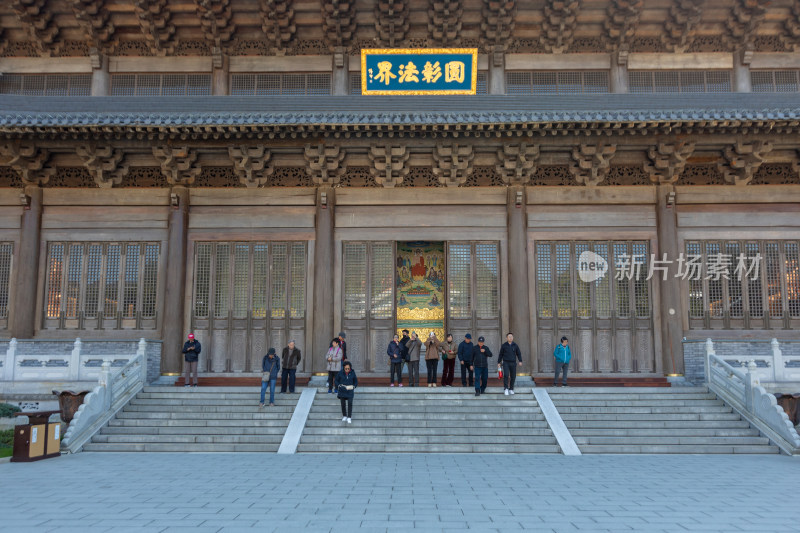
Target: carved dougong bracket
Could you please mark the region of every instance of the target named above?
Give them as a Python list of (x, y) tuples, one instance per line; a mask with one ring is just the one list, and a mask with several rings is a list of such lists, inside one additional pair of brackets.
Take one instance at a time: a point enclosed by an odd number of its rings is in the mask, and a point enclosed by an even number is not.
[(58, 53), (60, 48), (57, 38), (60, 30), (53, 20), (53, 10), (48, 8), (46, 0), (11, 0), (10, 6), (31, 37), (38, 51), (45, 56)]
[(35, 185), (40, 186), (46, 184), (56, 171), (56, 167), (49, 164), (50, 158), (50, 154), (48, 150), (44, 148), (40, 148), (33, 145), (25, 145), (17, 143), (9, 142), (0, 144), (0, 159), (4, 164), (13, 168), (20, 176), (23, 183), (27, 185)]
[(474, 157), (473, 149), (471, 145), (459, 145), (454, 143), (449, 145), (437, 144), (433, 152), (433, 158), (436, 164), (432, 168), (433, 173), (441, 184), (450, 187), (455, 187), (463, 185), (471, 172), (471, 163)]
[(698, 0), (675, 0), (670, 6), (668, 16), (665, 20), (664, 25), (664, 30), (660, 37), (662, 42), (668, 50), (674, 53), (681, 53), (686, 51), (690, 44), (702, 14), (703, 2)]
[(169, 8), (168, 0), (133, 0), (134, 10), (138, 20), (140, 28), (146, 40), (151, 53), (161, 56), (173, 53), (176, 44), (175, 31), (175, 25), (171, 23), (172, 14)]
[(595, 144), (583, 144), (573, 150), (571, 155), (572, 162), (569, 168), (570, 172), (579, 184), (590, 186), (595, 186), (604, 181), (608, 176), (610, 169), (610, 162), (616, 152), (616, 145), (599, 142)]
[(577, 23), (577, 15), (581, 0), (547, 0), (543, 12), (543, 20), (539, 37), (539, 44), (549, 53), (561, 53), (567, 50), (572, 43)]
[(332, 51), (338, 47), (347, 47), (351, 42), (355, 33), (356, 27), (356, 17), (355, 0), (321, 0), (321, 10), (323, 22), (323, 32), (326, 43)]
[(462, 25), (463, 6), (461, 0), (429, 0), (428, 17), (428, 31), (432, 41), (441, 45), (446, 46), (456, 41), (460, 36)]
[(746, 185), (750, 183), (755, 173), (764, 161), (764, 157), (771, 151), (773, 147), (771, 143), (760, 141), (749, 143), (745, 143), (738, 141), (735, 145), (727, 147), (723, 152), (724, 161), (718, 162), (718, 168), (722, 173), (726, 183), (736, 185)]
[(197, 156), (197, 152), (185, 146), (181, 147), (153, 147), (152, 150), (154, 155), (160, 164), (162, 172), (170, 185), (191, 185), (202, 170), (202, 167), (196, 164)]
[(651, 148), (648, 152), (649, 162), (644, 162), (644, 170), (649, 174), (651, 182), (659, 184), (673, 184), (677, 182), (684, 169), (687, 160), (694, 150), (694, 143), (681, 141), (673, 143), (661, 143), (656, 147)]
[(74, 14), (81, 26), (88, 36), (92, 47), (107, 53), (113, 51), (114, 47), (114, 41), (115, 27), (111, 19), (111, 15), (105, 5), (106, 1), (88, 0), (69, 0)]
[(124, 158), (124, 153), (122, 149), (114, 149), (111, 145), (99, 146), (92, 144), (80, 145), (76, 147), (76, 152), (93, 178), (98, 187), (105, 188), (109, 188), (121, 184), (123, 178), (128, 172), (128, 164), (120, 164)]
[(296, 31), (296, 26), (294, 22), (294, 10), (292, 6), (293, 0), (260, 0), (260, 14), (262, 18), (262, 29), (278, 54), (283, 54), (295, 37)]
[(726, 18), (727, 31), (726, 38), (732, 47), (748, 50), (753, 48), (753, 44), (756, 34), (759, 25), (766, 15), (767, 7), (773, 0), (734, 0), (734, 5), (730, 15)]
[(620, 50), (626, 50), (630, 48), (630, 44), (633, 39), (636, 28), (638, 25), (644, 2), (643, 0), (612, 0), (607, 10), (607, 17), (604, 24), (606, 32), (607, 46), (610, 51)]
[(331, 186), (337, 185), (345, 171), (346, 167), (342, 164), (346, 153), (339, 146), (322, 144), (316, 145), (306, 144), (304, 154), (308, 170), (315, 184)]
[(503, 49), (507, 48), (508, 44), (511, 40), (515, 25), (516, 7), (516, 0), (488, 0), (483, 3), (481, 27), (482, 32), (486, 41)]
[(211, 45), (213, 55), (217, 56), (217, 61), (221, 62), (221, 55), (224, 48), (230, 41), (232, 36), (235, 31), (235, 26), (232, 20), (233, 16), (230, 4), (230, 0), (196, 0), (197, 11), (200, 18), (201, 28), (206, 39)]
[(496, 170), (501, 176), (505, 185), (527, 185), (536, 171), (540, 152), (539, 146), (522, 143), (518, 144), (505, 144), (497, 153), (499, 163), (496, 166)]
[(272, 153), (263, 146), (232, 146), (228, 148), (228, 153), (234, 164), (234, 169), (241, 183), (250, 188), (253, 188), (266, 185), (269, 179), (274, 173), (274, 168), (270, 163)]
[(375, 27), (378, 37), (382, 43), (390, 47), (394, 47), (403, 41), (409, 29), (409, 4), (408, 0), (377, 0), (374, 7)]
[(369, 171), (376, 183), (385, 187), (390, 188), (400, 185), (408, 174), (411, 169), (405, 164), (409, 158), (410, 154), (405, 146), (400, 145), (394, 146), (389, 145), (385, 146), (380, 146), (372, 145), (369, 152), (369, 156), (372, 166)]

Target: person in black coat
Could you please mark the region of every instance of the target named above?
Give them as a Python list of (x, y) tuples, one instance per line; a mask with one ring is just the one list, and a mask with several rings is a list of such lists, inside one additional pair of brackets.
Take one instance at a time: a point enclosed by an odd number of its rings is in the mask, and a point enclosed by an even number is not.
[(488, 384), (488, 358), (494, 356), (488, 347), (484, 345), (485, 338), (481, 335), (478, 339), (478, 344), (473, 349), (473, 357), (472, 364), (475, 374), (475, 379), (474, 383), (475, 389), (475, 395), (479, 396), (484, 393)]
[(201, 351), (201, 343), (195, 340), (194, 334), (190, 333), (188, 336), (188, 340), (184, 343), (182, 351), (185, 361), (185, 371), (184, 386), (188, 387), (192, 386), (189, 378), (193, 376), (193, 386), (197, 388), (198, 382), (197, 370), (199, 355)]
[(507, 333), (507, 341), (501, 347), (498, 356), (498, 371), (503, 370), (504, 392), (505, 395), (514, 395), (514, 386), (516, 377), (517, 367), (522, 365), (522, 360), (520, 348), (514, 341), (513, 333)]
[(358, 387), (358, 382), (356, 374), (350, 362), (346, 361), (334, 380), (336, 387), (337, 395), (340, 400), (343, 417), (341, 421), (349, 423), (348, 424), (352, 422), (352, 410), (354, 395), (354, 389)]

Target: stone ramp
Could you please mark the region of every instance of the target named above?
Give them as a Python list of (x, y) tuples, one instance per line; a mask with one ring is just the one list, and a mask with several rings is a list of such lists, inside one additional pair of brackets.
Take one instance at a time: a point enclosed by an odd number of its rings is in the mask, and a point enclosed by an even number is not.
[(276, 394), (275, 406), (259, 408), (259, 387), (207, 387), (187, 388), (165, 387), (146, 387), (84, 447), (84, 451), (215, 452), (277, 452), (300, 394)]
[(703, 387), (643, 388), (634, 389), (604, 388), (551, 388), (547, 389), (556, 407), (582, 453), (637, 454), (669, 453), (688, 454), (713, 453), (726, 454), (779, 453), (779, 448), (773, 445), (736, 412)]
[(560, 453), (560, 449), (529, 387), (519, 389), (516, 395), (504, 397), (502, 389), (490, 388), (483, 396), (475, 397), (473, 388), (416, 388), (360, 387), (356, 392), (352, 425), (342, 422), (340, 403), (334, 394), (326, 394), (326, 389), (319, 389), (297, 449), (298, 453), (353, 452), (422, 453)]

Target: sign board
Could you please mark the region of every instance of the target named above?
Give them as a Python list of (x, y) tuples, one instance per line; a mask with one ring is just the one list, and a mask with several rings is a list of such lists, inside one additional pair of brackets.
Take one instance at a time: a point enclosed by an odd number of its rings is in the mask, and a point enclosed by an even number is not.
[(362, 95), (476, 95), (477, 71), (478, 60), (476, 47), (463, 49), (361, 49)]

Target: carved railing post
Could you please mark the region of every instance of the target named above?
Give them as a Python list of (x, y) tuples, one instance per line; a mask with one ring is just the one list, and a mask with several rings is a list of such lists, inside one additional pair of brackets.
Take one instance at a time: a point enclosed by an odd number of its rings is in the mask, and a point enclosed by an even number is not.
[(758, 141), (750, 143), (745, 143), (740, 140), (736, 142), (733, 146), (726, 147), (723, 152), (723, 161), (718, 161), (718, 167), (724, 178), (726, 183), (734, 185), (746, 185), (751, 182), (756, 172), (763, 162), (766, 155), (772, 151), (773, 146), (770, 142)]
[(710, 366), (711, 368), (710, 357), (711, 355), (715, 355), (715, 351), (712, 339), (707, 337), (705, 344), (705, 354), (704, 363), (705, 379), (707, 383), (711, 382)]
[(327, 145), (321, 143), (317, 145), (306, 144), (304, 152), (308, 171), (313, 181), (317, 185), (322, 185), (333, 186), (338, 184), (347, 167), (342, 164), (345, 156), (345, 151), (337, 145)]
[(392, 188), (401, 185), (411, 168), (406, 165), (410, 155), (405, 145), (388, 145), (382, 146), (372, 145), (368, 154), (371, 162), (370, 172), (376, 183), (387, 188)]
[(3, 380), (9, 382), (14, 380), (15, 363), (17, 347), (17, 339), (13, 337), (10, 341), (5, 355), (3, 371)]
[(658, 146), (650, 148), (648, 152), (649, 161), (644, 162), (644, 170), (649, 174), (651, 182), (658, 184), (673, 184), (677, 182), (685, 167), (688, 158), (694, 150), (694, 143), (683, 141), (678, 141), (671, 143), (659, 143)]
[(783, 357), (781, 348), (777, 339), (773, 338), (771, 341), (771, 346), (773, 358), (773, 382), (785, 382), (785, 367), (786, 363)]
[(495, 168), (501, 176), (505, 185), (527, 185), (536, 171), (540, 152), (539, 146), (525, 143), (517, 144), (505, 144), (497, 151), (498, 163)]
[(432, 169), (433, 173), (441, 184), (450, 187), (455, 187), (463, 185), (471, 172), (471, 163), (474, 157), (473, 149), (471, 145), (460, 145), (456, 143), (445, 145), (438, 142), (433, 151), (433, 158), (435, 163)]
[(77, 381), (81, 379), (81, 365), (80, 365), (82, 345), (80, 338), (76, 338), (71, 352), (69, 364), (69, 379), (73, 381)]
[(274, 168), (271, 164), (271, 151), (262, 146), (229, 146), (228, 153), (234, 164), (234, 169), (241, 183), (250, 188), (260, 187), (266, 185), (269, 179), (274, 173)]
[(759, 385), (759, 383), (755, 375), (755, 372), (757, 368), (755, 361), (751, 359), (747, 363), (747, 372), (745, 376), (745, 405), (746, 409), (749, 413), (753, 413), (755, 387)]
[(172, 147), (170, 146), (155, 146), (151, 149), (154, 155), (159, 162), (163, 174), (170, 185), (191, 185), (202, 170), (202, 167), (197, 164), (197, 152), (187, 146)]
[(596, 186), (607, 178), (610, 171), (610, 162), (616, 152), (616, 145), (605, 143), (601, 141), (595, 144), (583, 144), (573, 149), (571, 156), (572, 162), (569, 168), (570, 172), (579, 184), (589, 186)]
[(122, 163), (125, 155), (122, 149), (116, 149), (109, 145), (99, 146), (95, 144), (84, 144), (76, 146), (76, 152), (93, 178), (98, 187), (105, 188), (109, 188), (116, 185), (120, 185), (125, 175), (127, 175), (129, 167), (127, 163)]

